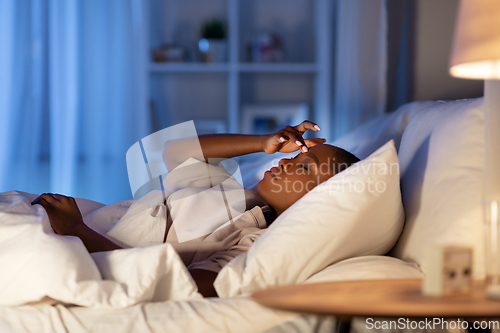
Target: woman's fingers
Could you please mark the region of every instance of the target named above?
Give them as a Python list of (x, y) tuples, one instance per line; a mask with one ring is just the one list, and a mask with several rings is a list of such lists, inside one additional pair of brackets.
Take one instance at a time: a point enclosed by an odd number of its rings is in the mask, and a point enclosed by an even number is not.
[(45, 201), (50, 204), (52, 204), (58, 200), (51, 194), (49, 193), (45, 193), (40, 196), (40, 199)]
[(322, 129), (319, 126), (313, 122), (306, 120), (300, 124), (294, 127), (301, 135), (309, 129), (313, 130), (314, 131), (318, 131)]
[(277, 134), (273, 135), (272, 139), (270, 142), (273, 148), (273, 152), (278, 151), (282, 146), (288, 139), (284, 137), (282, 133), (275, 133)]
[(306, 139), (305, 141), (308, 147), (312, 147), (319, 144), (325, 143), (327, 140), (323, 138), (314, 138), (312, 139)]
[(38, 197), (34, 200), (32, 201), (31, 205), (37, 204), (41, 204), (43, 207), (53, 205), (58, 203), (62, 201), (62, 200), (71, 199), (71, 197), (64, 196), (64, 195), (49, 193), (44, 193)]
[(52, 196), (46, 193), (44, 193), (31, 202), (32, 205), (38, 204), (40, 205), (47, 211), (51, 209), (56, 201)]
[(51, 205), (44, 199), (43, 195), (41, 195), (35, 199), (31, 202), (32, 205), (39, 204), (43, 206), (43, 207)]
[(296, 135), (293, 131), (284, 130), (278, 133), (278, 141), (276, 145), (278, 149), (279, 150), (282, 146), (286, 145), (288, 147), (294, 146), (297, 147), (291, 151), (293, 151), (302, 148), (300, 147), (305, 147), (305, 143), (300, 135)]
[(299, 150), (304, 153), (308, 152), (308, 148), (326, 141), (322, 139), (311, 139), (305, 140), (303, 137), (303, 133), (310, 129), (314, 131), (320, 130), (320, 127), (314, 123), (307, 120), (296, 126), (288, 126), (282, 130), (272, 135), (267, 136), (263, 141), (263, 148), (266, 153), (283, 152), (291, 152)]
[(307, 141), (315, 144), (306, 144), (306, 140), (303, 139), (303, 134), (308, 130), (318, 131), (322, 129), (318, 125), (311, 121), (305, 120), (300, 124), (296, 126), (292, 127), (289, 126), (285, 129), (289, 132), (293, 133), (294, 138), (294, 142), (300, 149), (304, 153), (308, 151), (308, 147), (321, 143), (326, 142), (326, 140), (321, 142), (317, 140), (311, 141)]
[(283, 133), (277, 133), (275, 136), (276, 141), (276, 145), (279, 145), (284, 143), (288, 141), (288, 137), (284, 136)]
[(72, 197), (70, 197), (58, 194), (54, 194), (50, 193), (50, 195), (54, 198), (55, 202), (60, 203), (67, 203), (71, 202)]
[(295, 135), (295, 139), (294, 144), (304, 153), (308, 151), (308, 147), (305, 141), (302, 137), (301, 135)]
[(299, 149), (303, 152), (307, 152), (308, 150), (307, 146), (300, 132), (299, 132), (293, 127), (288, 126), (285, 130), (284, 132), (284, 136), (288, 137), (288, 141), (292, 144), (296, 146), (297, 149)]

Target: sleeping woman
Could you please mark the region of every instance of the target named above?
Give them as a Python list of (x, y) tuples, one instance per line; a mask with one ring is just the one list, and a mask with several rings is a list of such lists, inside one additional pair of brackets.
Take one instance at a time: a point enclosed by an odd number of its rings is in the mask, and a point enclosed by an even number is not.
[[(213, 284), (218, 273), (231, 259), (248, 250), (253, 243), (276, 218), (314, 187), (360, 160), (356, 156), (340, 148), (325, 144), (326, 140), (321, 138), (303, 139), (303, 134), (308, 130), (319, 131), (320, 127), (312, 122), (306, 121), (294, 127), (289, 126), (273, 134), (256, 135), (220, 134), (200, 136), (199, 141), (203, 155), (204, 161), (200, 161), (209, 169), (208, 163), (216, 159), (225, 159), (257, 152), (265, 152), (269, 154), (299, 152), (295, 157), (281, 159), (278, 165), (271, 168), (254, 188), (244, 190), (245, 206), (243, 214), (225, 220), (219, 227), (205, 235), (185, 240), (180, 238), (180, 232), (171, 217), (177, 214), (192, 216), (193, 219), (210, 218), (210, 212), (201, 209), (202, 204), (195, 199), (185, 201), (177, 207), (170, 202), (176, 191), (165, 201), (167, 214), (163, 215), (161, 232), (149, 226), (146, 231), (136, 232), (124, 229), (129, 234), (142, 234), (149, 231), (155, 234), (149, 236), (150, 243), (119, 242), (118, 237), (111, 232), (103, 235), (90, 228), (84, 221), (74, 198), (56, 194), (46, 193), (34, 200), (31, 204), (40, 204), (46, 210), (52, 227), (57, 234), (79, 237), (89, 252), (111, 251), (129, 246), (137, 246), (165, 242), (172, 244), (184, 262), (197, 285), (201, 294), (206, 297), (217, 297)], [(168, 169), (172, 173), (192, 157), (182, 139), (166, 144), (164, 151), (164, 159)], [(134, 202), (125, 215), (138, 209)], [(149, 210), (145, 218), (151, 219), (152, 214)], [(139, 214), (132, 217), (141, 219)], [(211, 178), (215, 178), (214, 170)]]

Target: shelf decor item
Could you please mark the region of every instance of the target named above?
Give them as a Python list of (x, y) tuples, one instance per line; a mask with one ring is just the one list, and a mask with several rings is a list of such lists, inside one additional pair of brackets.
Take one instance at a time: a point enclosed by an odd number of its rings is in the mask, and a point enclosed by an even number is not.
[(298, 103), (296, 104), (261, 104), (247, 105), (243, 107), (243, 122), (241, 127), (244, 134), (256, 134), (260, 135), (275, 132), (289, 125), (294, 126), (299, 124), (304, 120), (308, 119), (308, 106), (304, 103)]
[(285, 60), (283, 43), (281, 37), (275, 33), (261, 33), (253, 37), (249, 45), (248, 49), (249, 57), (250, 61), (255, 62), (267, 63), (272, 62), (282, 62)]
[(199, 40), (198, 47), (202, 62), (211, 63), (227, 62), (227, 49), (226, 30), (224, 21), (220, 19), (212, 19), (202, 24), (201, 31), (201, 39)]
[(181, 46), (174, 44), (166, 44), (158, 48), (152, 49), (152, 57), (154, 62), (184, 62), (186, 59), (186, 50)]

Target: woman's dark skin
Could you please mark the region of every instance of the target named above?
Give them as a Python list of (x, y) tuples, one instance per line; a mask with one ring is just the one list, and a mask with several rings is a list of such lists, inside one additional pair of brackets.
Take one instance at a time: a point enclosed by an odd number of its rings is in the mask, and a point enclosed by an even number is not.
[[(205, 159), (216, 158), (228, 158), (258, 152), (264, 152), (271, 154), (276, 152), (289, 153), (300, 150), (301, 154), (292, 159), (282, 159), (279, 166), (271, 169), (257, 185), (257, 192), (272, 209), (276, 216), (280, 214), (309, 190), (334, 174), (327, 167), (327, 172), (320, 172), (319, 163), (328, 163), (334, 151), (333, 146), (321, 145), (327, 140), (318, 138), (304, 140), (302, 136), (307, 130), (317, 131), (321, 128), (311, 122), (305, 121), (294, 127), (289, 126), (276, 133), (262, 136), (252, 135), (223, 134), (200, 136), (199, 140)], [(84, 222), (74, 198), (57, 194), (45, 193), (34, 200), (32, 204), (39, 204), (46, 210), (52, 227), (57, 234), (67, 236), (75, 236), (81, 239), (89, 253), (122, 249), (118, 245), (88, 227)], [(205, 297), (217, 297), (213, 284), (218, 273), (199, 269), (191, 269), (190, 273), (197, 285), (200, 293)], [(169, 171), (191, 156), (182, 156), (184, 151), (181, 140), (165, 147), (168, 156), (175, 156), (176, 160), (166, 160)], [(287, 181), (303, 182), (304, 186), (302, 191), (291, 193), (284, 191), (283, 185)], [(305, 165), (309, 165), (309, 171), (305, 173)], [(299, 167), (302, 172), (298, 173)]]

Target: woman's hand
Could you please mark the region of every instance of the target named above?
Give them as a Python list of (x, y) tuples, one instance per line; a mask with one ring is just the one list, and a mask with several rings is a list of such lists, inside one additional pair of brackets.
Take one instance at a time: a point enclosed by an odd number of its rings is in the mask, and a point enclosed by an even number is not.
[(307, 152), (309, 147), (326, 142), (326, 139), (323, 138), (303, 139), (303, 134), (308, 130), (319, 131), (320, 127), (314, 123), (306, 120), (294, 127), (289, 126), (273, 134), (264, 135), (262, 139), (262, 145), (263, 151), (269, 154), (272, 154), (276, 152), (289, 153), (296, 151), (300, 149), (303, 152)]
[(45, 193), (36, 198), (32, 203), (32, 205), (39, 204), (45, 209), (48, 215), (50, 223), (55, 232), (60, 235), (70, 235), (75, 236), (76, 228), (80, 226), (85, 226), (81, 213), (74, 198), (56, 194)]
[(33, 201), (31, 205), (39, 204), (45, 209), (48, 215), (50, 223), (55, 232), (60, 235), (73, 236), (79, 237), (89, 252), (90, 253), (115, 250), (123, 248), (85, 225), (80, 211), (74, 198), (56, 194), (44, 193)]

